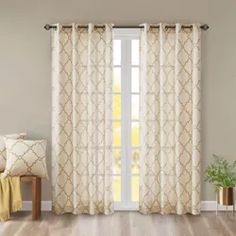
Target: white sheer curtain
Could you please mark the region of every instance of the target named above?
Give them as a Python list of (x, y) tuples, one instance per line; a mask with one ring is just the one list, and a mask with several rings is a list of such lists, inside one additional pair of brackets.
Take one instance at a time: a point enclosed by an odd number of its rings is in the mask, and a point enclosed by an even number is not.
[(96, 27), (91, 24), (83, 28), (79, 28), (74, 23), (71, 28), (63, 28), (58, 23), (57, 28), (52, 34), (52, 52), (53, 102), (52, 127), (53, 125), (52, 138), (52, 159), (53, 211), (58, 214), (69, 212), (76, 214), (78, 213), (99, 214), (97, 213), (110, 214), (113, 210), (112, 177), (112, 62), (112, 26), (107, 24), (103, 27)]
[(164, 24), (160, 24), (158, 28), (152, 28), (146, 25), (142, 31), (141, 36), (141, 68), (142, 72), (141, 83), (141, 167), (140, 190), (140, 211), (145, 214), (150, 213), (173, 213), (182, 214), (187, 213), (200, 214), (200, 33), (201, 31), (199, 26), (194, 24), (190, 29), (183, 28), (180, 24), (176, 24), (175, 29), (166, 28)]

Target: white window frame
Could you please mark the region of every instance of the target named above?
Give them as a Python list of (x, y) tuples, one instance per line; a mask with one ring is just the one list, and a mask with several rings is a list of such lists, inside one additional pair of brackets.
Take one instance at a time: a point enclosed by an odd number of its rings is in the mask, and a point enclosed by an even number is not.
[[(132, 153), (131, 142), (131, 84), (131, 70), (132, 66), (131, 61), (131, 45), (129, 41), (136, 39), (140, 39), (140, 29), (113, 29), (113, 38), (114, 40), (118, 39), (122, 41), (121, 47), (121, 164), (121, 202), (114, 202), (114, 209), (119, 211), (124, 210), (134, 210), (134, 211), (138, 210), (138, 202), (131, 202), (131, 173), (127, 168), (131, 168), (131, 159), (125, 157), (131, 157)], [(122, 121), (127, 121), (123, 123)]]

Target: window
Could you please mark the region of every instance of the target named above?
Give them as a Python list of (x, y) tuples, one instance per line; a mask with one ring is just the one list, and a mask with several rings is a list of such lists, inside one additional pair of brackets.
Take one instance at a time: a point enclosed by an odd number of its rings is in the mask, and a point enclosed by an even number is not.
[(114, 29), (113, 62), (114, 66), (113, 85), (113, 143), (114, 159), (113, 174), (114, 176), (113, 183), (115, 206), (116, 209), (136, 209), (138, 205), (137, 203), (139, 199), (139, 180), (140, 140), (139, 136), (140, 130), (139, 109), (140, 111), (140, 72), (139, 39), (139, 29)]

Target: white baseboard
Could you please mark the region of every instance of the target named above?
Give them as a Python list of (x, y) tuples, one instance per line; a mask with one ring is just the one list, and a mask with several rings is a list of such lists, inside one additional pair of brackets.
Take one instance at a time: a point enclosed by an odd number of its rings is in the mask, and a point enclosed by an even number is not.
[[(52, 207), (52, 202), (50, 201), (42, 201), (41, 204), (41, 210), (44, 211), (51, 211)], [(31, 211), (32, 209), (32, 202), (30, 201), (23, 201), (23, 205), (22, 210), (25, 211)]]
[[(204, 211), (216, 211), (216, 201), (202, 201), (201, 204), (201, 210)], [(229, 207), (221, 205), (218, 204), (218, 211), (231, 211), (233, 210), (233, 206), (227, 206)]]
[[(201, 204), (201, 210), (204, 211), (215, 211), (216, 209), (216, 201), (202, 201)], [(41, 207), (42, 211), (51, 211), (52, 207), (52, 202), (50, 201), (42, 201), (41, 203)], [(135, 211), (137, 210), (137, 206), (135, 205), (128, 207), (120, 207), (117, 205), (115, 205), (115, 210), (124, 211)], [(32, 202), (30, 201), (23, 201), (23, 206), (22, 210), (25, 211), (31, 211), (32, 207)], [(232, 211), (233, 207), (231, 206), (228, 207), (219, 205), (218, 207), (218, 211), (224, 211), (229, 210), (227, 211)]]

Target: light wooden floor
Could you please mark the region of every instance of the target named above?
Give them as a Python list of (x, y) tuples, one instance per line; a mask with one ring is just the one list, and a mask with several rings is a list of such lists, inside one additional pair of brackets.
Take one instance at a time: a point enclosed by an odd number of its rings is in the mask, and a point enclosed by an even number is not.
[(156, 214), (152, 215), (143, 215), (137, 212), (117, 212), (113, 215), (105, 216), (101, 215), (97, 216), (80, 215), (76, 216), (68, 214), (60, 216), (57, 216), (52, 213), (44, 212), (40, 221), (32, 221), (31, 216), (29, 212), (20, 212), (13, 215), (12, 220), (0, 224), (0, 236), (45, 236), (49, 235), (62, 236), (96, 236), (167, 236), (187, 236), (192, 235), (203, 236), (236, 235), (236, 216), (233, 217), (231, 213), (220, 212), (218, 216), (215, 216), (214, 212), (204, 213), (200, 216), (184, 215), (185, 216), (166, 215), (164, 216)]

